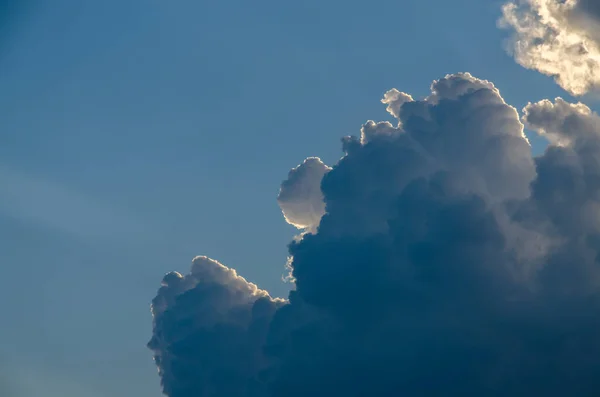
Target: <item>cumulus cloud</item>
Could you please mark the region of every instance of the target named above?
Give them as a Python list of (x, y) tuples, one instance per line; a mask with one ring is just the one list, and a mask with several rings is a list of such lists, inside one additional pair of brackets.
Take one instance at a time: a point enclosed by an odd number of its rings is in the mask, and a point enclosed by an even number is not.
[(594, 137), (600, 133), (600, 118), (586, 105), (582, 103), (573, 104), (567, 102), (561, 98), (556, 98), (554, 103), (548, 100), (543, 100), (534, 104), (528, 104), (524, 109), (524, 120), (529, 128), (536, 131), (552, 142), (559, 145), (579, 142), (587, 136)]
[(395, 117), (398, 118), (400, 110), (403, 104), (407, 102), (412, 102), (413, 100), (412, 96), (409, 94), (401, 92), (396, 89), (391, 89), (384, 94), (384, 97), (381, 102), (388, 105), (386, 110)]
[(318, 158), (314, 157), (310, 157), (289, 172), (288, 177), (281, 185), (280, 191), (277, 200), (280, 207), (287, 222), (301, 229), (306, 229), (313, 230), (318, 226), (319, 222), (325, 211), (325, 205), (320, 187), (323, 177), (331, 168), (326, 165)]
[(500, 22), (501, 26), (511, 29), (514, 33), (510, 48), (517, 62), (523, 66), (554, 77), (559, 85), (573, 95), (582, 95), (591, 90), (597, 89), (600, 84), (600, 6), (596, 0), (514, 0), (503, 6), (503, 16)]
[(197, 259), (189, 275), (168, 274), (153, 303), (154, 336), (149, 345), (154, 351), (166, 394), (172, 397), (221, 396), (235, 397), (490, 396), (595, 396), (600, 385), (600, 215), (600, 137), (597, 116), (582, 104), (568, 104), (560, 99), (527, 105), (523, 120), (533, 130), (551, 137), (546, 153), (533, 159), (517, 110), (507, 104), (492, 83), (462, 72), (433, 82), (430, 96), (417, 100), (397, 90), (388, 91), (383, 100), (396, 123), (367, 121), (357, 137), (343, 138), (344, 156), (330, 169), (319, 165), (314, 177), (299, 175), (299, 167), (288, 179), (286, 203), (301, 202), (294, 214), (304, 226), (308, 197), (302, 181), (318, 187), (325, 207), (313, 232), (303, 234), (289, 244), (290, 264), (295, 287), (286, 301), (276, 300), (229, 269), (208, 258)]
[(205, 256), (194, 258), (190, 274), (183, 276), (177, 272), (169, 273), (163, 278), (162, 285), (152, 303), (152, 312), (154, 319), (153, 336), (148, 346), (152, 351), (161, 376), (164, 393), (172, 397), (205, 396), (260, 396), (265, 395), (257, 375), (267, 367), (267, 361), (262, 351), (267, 328), (274, 310), (284, 301), (271, 298), (268, 293), (247, 281), (233, 270)]

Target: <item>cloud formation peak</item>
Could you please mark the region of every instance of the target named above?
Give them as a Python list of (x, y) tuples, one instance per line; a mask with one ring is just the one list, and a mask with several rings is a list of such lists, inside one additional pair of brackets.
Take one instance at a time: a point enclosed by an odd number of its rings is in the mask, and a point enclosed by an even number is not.
[(166, 395), (173, 397), (259, 397), (532, 396), (595, 396), (600, 386), (600, 211), (600, 126), (597, 115), (583, 104), (570, 104), (561, 99), (530, 104), (524, 109), (524, 122), (535, 131), (550, 137), (550, 145), (543, 155), (533, 158), (517, 110), (506, 103), (493, 83), (462, 72), (433, 82), (430, 95), (420, 100), (398, 90), (387, 91), (383, 100), (395, 122), (366, 122), (359, 135), (343, 138), (344, 155), (331, 169), (312, 157), (293, 170), (283, 184), (279, 201), (288, 222), (312, 229), (289, 243), (290, 265), (295, 286), (286, 301), (277, 299), (237, 275), (236, 271), (205, 257), (195, 259), (190, 275), (167, 274), (153, 303), (154, 325), (150, 347), (154, 352)]

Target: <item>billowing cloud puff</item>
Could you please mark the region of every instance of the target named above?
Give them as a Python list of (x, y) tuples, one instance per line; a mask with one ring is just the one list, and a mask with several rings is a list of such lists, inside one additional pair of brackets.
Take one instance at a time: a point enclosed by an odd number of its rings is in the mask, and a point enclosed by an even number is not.
[(201, 256), (193, 260), (191, 273), (185, 276), (175, 272), (166, 275), (158, 292), (152, 303), (152, 311), (154, 319), (153, 336), (148, 346), (154, 353), (154, 358), (160, 373), (165, 394), (172, 397), (205, 396), (262, 396), (264, 392), (258, 378), (260, 371), (267, 368), (267, 362), (262, 350), (266, 333), (272, 314), (284, 301), (271, 298), (267, 292), (248, 282), (233, 270), (207, 257)]
[[(289, 243), (290, 263), (295, 286), (286, 302), (275, 300), (228, 269), (204, 257), (190, 275), (168, 274), (153, 304), (155, 319), (154, 336), (150, 344), (156, 355), (166, 394), (172, 397), (220, 396), (244, 397), (547, 396), (595, 397), (600, 386), (600, 133), (596, 115), (582, 104), (572, 105), (560, 100), (530, 104), (524, 110), (524, 120), (532, 130), (551, 136), (550, 145), (543, 155), (533, 159), (517, 110), (506, 104), (493, 84), (466, 74), (450, 75), (433, 83), (429, 97), (417, 100), (397, 90), (388, 91), (383, 100), (398, 123), (366, 122), (359, 137), (343, 138), (344, 158), (321, 176), (320, 191), (326, 207), (317, 229)], [(306, 191), (297, 190), (301, 202)]]
[(280, 207), (287, 222), (301, 229), (307, 229), (312, 230), (318, 226), (319, 222), (325, 211), (325, 205), (321, 188), (321, 181), (330, 168), (326, 165), (318, 158), (314, 157), (310, 157), (289, 172), (288, 178), (282, 183), (277, 200)]
[(600, 6), (597, 0), (514, 0), (503, 6), (503, 17), (500, 22), (502, 26), (512, 29), (514, 33), (510, 49), (518, 63), (525, 67), (554, 77), (559, 85), (573, 95), (581, 95), (600, 86)]
[(386, 109), (392, 115), (397, 118), (399, 117), (399, 112), (403, 104), (407, 102), (412, 102), (413, 100), (412, 95), (401, 92), (396, 89), (391, 89), (384, 94), (384, 97), (381, 102), (388, 105)]
[(594, 138), (600, 133), (600, 119), (589, 107), (582, 103), (572, 104), (567, 102), (561, 98), (556, 98), (554, 103), (548, 100), (543, 100), (534, 104), (529, 104), (523, 109), (524, 116), (524, 120), (529, 128), (536, 131), (555, 144), (580, 142), (586, 136), (590, 136)]

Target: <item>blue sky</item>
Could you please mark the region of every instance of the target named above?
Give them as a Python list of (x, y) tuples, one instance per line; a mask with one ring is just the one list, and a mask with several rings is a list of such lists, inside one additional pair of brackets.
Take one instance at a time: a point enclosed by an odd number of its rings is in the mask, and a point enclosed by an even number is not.
[[(159, 396), (158, 377), (146, 344), (151, 334), (149, 305), (163, 274), (172, 270), (187, 271), (193, 256), (203, 254), (235, 266), (240, 273), (276, 295), (285, 295), (288, 287), (281, 282), (286, 256), (286, 246), (296, 231), (284, 222), (275, 197), (287, 171), (311, 154), (332, 165), (341, 155), (339, 137), (357, 133), (366, 119), (389, 120), (379, 98), (393, 86), (418, 98), (427, 94), (431, 80), (463, 70), (495, 83), (509, 104), (522, 108), (527, 102), (567, 95), (549, 78), (516, 65), (503, 48), (506, 33), (496, 27), (502, 1), (471, 0), (414, 2), (315, 1), (291, 2), (261, 1), (169, 1), (147, 0), (89, 2), (32, 0), (27, 6), (3, 12), (0, 45), (0, 267), (0, 308), (8, 325), (2, 328), (0, 356), (18, 396)], [(533, 138), (534, 150), (541, 150), (542, 142)]]

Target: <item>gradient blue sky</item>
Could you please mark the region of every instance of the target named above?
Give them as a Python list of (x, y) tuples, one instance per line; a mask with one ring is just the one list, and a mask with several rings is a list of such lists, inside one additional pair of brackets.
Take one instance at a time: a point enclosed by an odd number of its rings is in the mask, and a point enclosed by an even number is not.
[[(103, 1), (31, 0), (25, 7), (7, 8), (0, 3), (0, 226), (0, 306), (5, 324), (0, 330), (1, 386), (17, 397), (101, 397), (160, 396), (159, 379), (145, 345), (152, 331), (149, 304), (165, 271), (187, 271), (193, 255), (205, 254), (234, 267), (243, 275), (276, 295), (284, 295), (288, 287), (282, 283), (287, 245), (295, 230), (284, 222), (275, 200), (281, 180), (309, 154), (332, 164), (341, 156), (339, 137), (357, 133), (363, 121), (389, 119), (379, 99), (392, 86), (418, 97), (428, 94), (430, 81), (451, 72), (467, 71), (496, 83), (508, 103), (520, 108), (530, 101), (567, 95), (546, 77), (518, 66), (502, 49), (506, 33), (496, 27), (501, 0), (362, 1), (225, 1), (157, 0)], [(533, 140), (536, 151), (542, 148), (540, 140)]]

